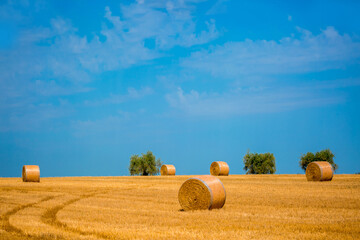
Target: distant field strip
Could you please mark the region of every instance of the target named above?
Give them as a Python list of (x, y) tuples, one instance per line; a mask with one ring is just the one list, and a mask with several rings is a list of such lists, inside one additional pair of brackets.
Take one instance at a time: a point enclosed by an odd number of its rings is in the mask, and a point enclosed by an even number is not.
[(9, 240), (28, 239), (32, 240), (51, 239), (195, 239), (346, 239), (360, 239), (360, 175), (335, 175), (331, 182), (308, 182), (304, 175), (232, 175), (219, 177), (225, 186), (227, 198), (223, 208), (209, 211), (182, 211), (178, 201), (178, 191), (182, 183), (191, 176), (124, 177), (90, 177), (42, 178), (40, 183), (23, 183), (20, 178), (0, 178), (0, 239)]

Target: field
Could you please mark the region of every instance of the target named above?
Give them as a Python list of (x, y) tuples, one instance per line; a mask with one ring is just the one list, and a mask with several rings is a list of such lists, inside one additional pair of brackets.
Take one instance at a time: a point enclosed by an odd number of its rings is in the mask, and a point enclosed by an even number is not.
[(227, 197), (224, 208), (215, 210), (186, 212), (181, 210), (178, 201), (177, 194), (181, 184), (190, 176), (148, 177), (87, 177), (41, 178), (41, 183), (23, 183), (20, 178), (0, 178), (0, 239), (173, 239), (360, 239), (360, 175), (335, 175), (332, 182), (307, 182), (304, 175), (233, 175), (226, 177), (220, 177), (226, 189)]

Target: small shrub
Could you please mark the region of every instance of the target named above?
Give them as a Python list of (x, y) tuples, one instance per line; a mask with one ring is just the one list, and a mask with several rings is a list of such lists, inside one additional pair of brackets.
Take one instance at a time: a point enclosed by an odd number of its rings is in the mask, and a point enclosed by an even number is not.
[(255, 153), (249, 153), (249, 150), (248, 153), (244, 156), (243, 160), (244, 164), (244, 170), (247, 171), (246, 174), (272, 174), (276, 172), (275, 158), (273, 154), (271, 153), (259, 153), (261, 154)]
[(140, 175), (142, 176), (155, 175), (159, 174), (162, 163), (160, 159), (156, 159), (152, 152), (148, 151), (146, 154), (142, 154), (142, 156), (136, 155), (132, 155), (130, 159), (130, 164), (129, 169), (130, 175)]

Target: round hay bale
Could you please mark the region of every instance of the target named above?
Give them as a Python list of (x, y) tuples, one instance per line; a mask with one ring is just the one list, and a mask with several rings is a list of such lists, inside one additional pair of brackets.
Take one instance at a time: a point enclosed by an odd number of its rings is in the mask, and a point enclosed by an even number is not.
[(221, 181), (217, 178), (209, 175), (199, 176), (190, 178), (185, 181), (182, 185), (179, 190), (178, 195), (179, 202), (181, 206), (185, 211), (192, 210), (197, 210), (214, 209), (221, 208), (224, 206), (226, 198), (226, 192), (224, 187)]
[(174, 165), (162, 165), (161, 170), (160, 168), (160, 172), (162, 176), (169, 175), (175, 175), (176, 171), (176, 169), (175, 169)]
[(317, 161), (309, 163), (306, 169), (306, 177), (308, 181), (331, 181), (333, 177), (333, 170), (332, 166), (329, 162), (325, 161)]
[(22, 171), (22, 178), (23, 182), (40, 182), (40, 171), (39, 166), (35, 165), (24, 165)]
[(222, 161), (216, 161), (212, 163), (210, 167), (210, 174), (216, 176), (228, 176), (229, 174), (229, 167), (227, 163)]

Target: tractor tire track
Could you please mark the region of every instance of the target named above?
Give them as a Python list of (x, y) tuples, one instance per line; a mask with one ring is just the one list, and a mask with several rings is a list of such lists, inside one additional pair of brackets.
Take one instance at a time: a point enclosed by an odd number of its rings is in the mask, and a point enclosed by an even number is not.
[(92, 197), (98, 194), (104, 193), (106, 192), (97, 192), (88, 194), (81, 195), (81, 196), (70, 200), (60, 205), (59, 205), (47, 210), (41, 217), (41, 221), (46, 224), (53, 226), (57, 228), (60, 228), (65, 231), (74, 233), (85, 236), (95, 236), (98, 238), (106, 239), (110, 239), (111, 238), (107, 235), (102, 233), (95, 232), (85, 231), (68, 226), (67, 224), (62, 222), (57, 219), (57, 213), (64, 208), (78, 201), (88, 198)]
[(27, 208), (32, 207), (37, 204), (53, 199), (56, 196), (49, 196), (44, 198), (39, 201), (32, 203), (27, 204), (16, 207), (2, 215), (0, 221), (1, 219), (2, 224), (1, 225), (2, 229), (9, 233), (14, 233), (22, 235), (24, 237), (30, 238), (28, 237), (31, 237), (27, 234), (26, 234), (20, 229), (14, 226), (10, 223), (10, 217), (20, 211)]

